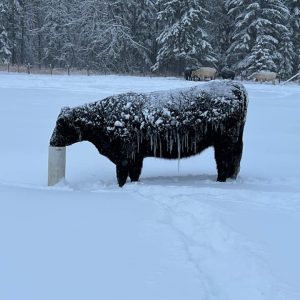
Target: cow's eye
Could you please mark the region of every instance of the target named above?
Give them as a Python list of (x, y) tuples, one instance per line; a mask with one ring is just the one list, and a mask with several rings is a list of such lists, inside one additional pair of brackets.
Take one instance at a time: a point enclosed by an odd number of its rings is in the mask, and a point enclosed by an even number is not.
[(62, 118), (61, 118), (57, 120), (57, 126), (59, 127), (63, 127), (65, 124), (66, 123), (64, 119)]

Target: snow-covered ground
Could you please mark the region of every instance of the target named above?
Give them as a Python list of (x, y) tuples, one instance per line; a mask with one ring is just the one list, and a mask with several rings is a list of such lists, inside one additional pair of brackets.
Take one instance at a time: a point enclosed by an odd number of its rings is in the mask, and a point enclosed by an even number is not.
[(107, 159), (99, 155), (93, 145), (84, 142), (67, 147), (67, 180), (53, 187), (47, 187), (47, 167), (48, 143), (61, 106), (73, 106), (100, 99), (106, 96), (127, 91), (150, 91), (183, 87), (201, 83), (185, 81), (181, 79), (116, 76), (34, 76), (0, 73), (0, 126), (1, 130), (0, 149), (0, 300), (64, 300), (68, 299), (143, 300), (243, 300), (283, 300), (300, 299), (300, 158), (300, 85), (285, 86), (247, 83), (250, 100), (244, 138), (244, 150), (240, 175), (237, 181), (217, 184), (215, 165), (212, 148), (190, 159), (181, 160), (179, 171), (177, 161), (146, 158), (140, 183), (128, 183), (122, 188), (117, 187), (114, 165)]

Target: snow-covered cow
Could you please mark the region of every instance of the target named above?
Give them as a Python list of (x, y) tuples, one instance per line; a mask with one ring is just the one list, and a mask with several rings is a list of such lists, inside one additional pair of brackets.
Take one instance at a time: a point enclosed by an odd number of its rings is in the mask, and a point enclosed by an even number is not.
[(216, 73), (217, 75), (217, 70), (215, 68), (209, 67), (200, 67), (199, 69), (192, 71), (192, 72), (191, 76), (193, 80), (206, 80), (204, 79), (208, 78), (212, 80), (215, 79)]
[(178, 159), (192, 156), (211, 146), (214, 147), (218, 174), (217, 181), (224, 181), (228, 178), (236, 178), (239, 169), (243, 146), (243, 132), (246, 116), (248, 99), (246, 91), (242, 84), (232, 81), (215, 81), (189, 88), (170, 91), (156, 92), (145, 94), (132, 92), (108, 97), (99, 101), (72, 108), (63, 108), (58, 116), (55, 128), (50, 141), (50, 146), (57, 147), (67, 146), (80, 141), (88, 141), (94, 144), (100, 153), (110, 159), (116, 166), (116, 173), (119, 186), (124, 186), (129, 175), (131, 181), (137, 181), (141, 173), (144, 157), (159, 157), (169, 159)]
[(268, 71), (259, 71), (254, 73), (249, 77), (255, 79), (257, 81), (263, 82), (264, 81), (272, 81), (273, 84), (275, 84), (275, 81), (277, 77), (277, 73)]

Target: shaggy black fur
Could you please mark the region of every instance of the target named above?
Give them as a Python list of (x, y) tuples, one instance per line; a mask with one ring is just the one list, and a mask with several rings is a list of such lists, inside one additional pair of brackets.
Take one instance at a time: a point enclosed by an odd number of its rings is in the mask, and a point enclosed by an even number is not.
[(192, 80), (192, 76), (190, 75), (192, 75), (192, 71), (194, 71), (197, 69), (195, 68), (186, 68), (184, 71), (184, 76), (185, 80)]
[(217, 181), (224, 181), (228, 178), (236, 178), (239, 169), (243, 146), (243, 131), (246, 118), (247, 105), (248, 101), (246, 91), (241, 84), (230, 81), (216, 81), (183, 90), (145, 94), (129, 93), (109, 97), (99, 101), (72, 108), (63, 108), (58, 117), (55, 128), (50, 141), (50, 146), (67, 146), (80, 141), (88, 141), (94, 144), (100, 153), (110, 159), (116, 166), (116, 173), (119, 186), (124, 186), (129, 175), (131, 181), (138, 181), (140, 176), (144, 157), (159, 157), (169, 159), (178, 159), (194, 155), (211, 146), (215, 148), (215, 157), (218, 173)]
[(235, 78), (235, 72), (228, 68), (225, 68), (220, 72), (220, 76), (224, 79), (229, 79), (234, 80)]

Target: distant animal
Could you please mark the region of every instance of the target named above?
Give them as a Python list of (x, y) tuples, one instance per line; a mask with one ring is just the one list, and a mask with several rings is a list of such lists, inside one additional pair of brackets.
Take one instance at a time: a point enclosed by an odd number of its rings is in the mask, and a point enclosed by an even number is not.
[(224, 68), (220, 73), (220, 76), (224, 79), (229, 79), (234, 80), (235, 76), (235, 72), (228, 68)]
[(184, 76), (185, 80), (192, 80), (192, 71), (197, 70), (194, 68), (186, 68), (184, 71)]
[(249, 76), (250, 80), (252, 78), (256, 80), (257, 81), (263, 82), (266, 81), (272, 81), (273, 84), (275, 84), (275, 81), (277, 77), (277, 73), (268, 71), (258, 71)]
[(208, 78), (212, 80), (215, 79), (216, 73), (217, 75), (217, 70), (215, 68), (207, 67), (201, 67), (196, 70), (192, 71), (192, 72), (191, 76), (193, 80), (206, 80), (204, 79)]
[(129, 175), (131, 181), (138, 181), (141, 173), (144, 157), (157, 157), (169, 159), (178, 159), (192, 156), (201, 152), (210, 146), (214, 147), (218, 174), (217, 181), (224, 181), (228, 178), (234, 178), (238, 175), (243, 146), (243, 132), (246, 116), (248, 99), (246, 90), (242, 84), (232, 81), (214, 81), (205, 84), (194, 86), (190, 88), (144, 94), (131, 92), (108, 97), (102, 100), (71, 108), (67, 107), (62, 109), (58, 116), (55, 127), (50, 140), (50, 146), (59, 147), (67, 146), (80, 141), (88, 141), (95, 145), (99, 152), (111, 160), (116, 166), (116, 174), (119, 187), (124, 186)]

